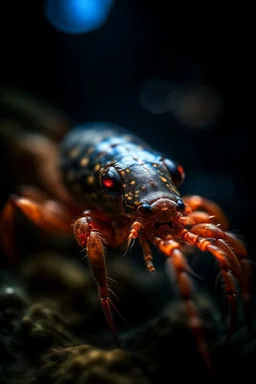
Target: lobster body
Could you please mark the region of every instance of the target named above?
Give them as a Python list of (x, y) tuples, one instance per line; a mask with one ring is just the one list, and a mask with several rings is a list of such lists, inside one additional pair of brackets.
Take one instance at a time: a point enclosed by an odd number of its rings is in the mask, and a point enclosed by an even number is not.
[[(164, 162), (164, 156), (159, 152), (153, 149), (142, 140), (127, 130), (112, 125), (95, 123), (87, 125), (80, 126), (68, 133), (61, 144), (60, 153), (60, 169), (63, 176), (63, 182), (77, 201), (83, 203), (86, 207), (99, 209), (110, 214), (117, 215), (129, 215), (132, 209), (131, 207), (135, 207), (147, 202), (149, 204), (153, 201), (161, 197), (179, 200), (180, 196), (174, 184), (170, 174)], [(111, 166), (115, 168), (119, 174), (122, 183), (122, 187), (120, 192), (122, 196), (121, 207), (117, 196), (108, 196), (102, 189), (100, 178), (106, 169)]]

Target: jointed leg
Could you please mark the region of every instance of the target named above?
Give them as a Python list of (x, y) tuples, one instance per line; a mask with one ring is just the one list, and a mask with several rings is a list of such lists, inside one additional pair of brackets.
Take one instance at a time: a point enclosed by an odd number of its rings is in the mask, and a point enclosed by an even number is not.
[(168, 257), (168, 262), (172, 264), (172, 269), (174, 269), (175, 275), (180, 293), (184, 301), (188, 315), (189, 319), (189, 325), (193, 332), (195, 336), (197, 343), (199, 351), (202, 355), (209, 369), (211, 369), (210, 357), (209, 357), (207, 345), (204, 339), (201, 322), (196, 306), (193, 300), (193, 291), (192, 282), (189, 276), (190, 269), (185, 257), (182, 252), (180, 248), (180, 244), (172, 239), (172, 234), (163, 234), (164, 240), (162, 237), (154, 236), (151, 240), (154, 245), (164, 254)]
[(129, 231), (128, 239), (127, 244), (126, 253), (131, 249), (135, 242), (135, 241), (139, 236), (139, 234), (143, 228), (143, 224), (139, 221), (135, 221), (132, 225)]
[(43, 230), (46, 231), (61, 235), (71, 235), (72, 231), (71, 226), (73, 218), (72, 213), (63, 205), (53, 200), (38, 189), (28, 188), (23, 188), (22, 195), (12, 195), (4, 206), (0, 218), (0, 242), (5, 253), (9, 258), (10, 262), (16, 262), (15, 231), (15, 215), (17, 211), (21, 211), (26, 216), (35, 224)]
[(86, 249), (90, 268), (97, 283), (99, 296), (106, 320), (112, 332), (117, 345), (120, 347), (120, 342), (117, 336), (117, 332), (112, 315), (111, 307), (115, 308), (109, 297), (110, 295), (109, 289), (107, 283), (107, 271), (105, 257), (105, 243), (111, 244), (115, 244), (115, 235), (117, 235), (119, 242), (122, 237), (119, 230), (115, 233), (115, 228), (109, 220), (100, 216), (96, 211), (95, 215), (93, 212), (87, 211), (83, 217), (76, 221), (73, 227), (74, 236), (81, 247)]
[(153, 258), (151, 248), (147, 241), (141, 236), (139, 237), (140, 245), (141, 245), (144, 257), (144, 260), (147, 268), (149, 272), (154, 272), (155, 270), (155, 268), (153, 264)]
[[(189, 215), (195, 223), (190, 230), (193, 233), (205, 238), (211, 238), (211, 241), (220, 247), (224, 248), (228, 255), (232, 253), (231, 260), (237, 259), (238, 258), (241, 265), (243, 280), (248, 283), (250, 272), (249, 263), (247, 257), (247, 251), (241, 240), (238, 239), (234, 234), (224, 231), (227, 227), (227, 220), (224, 214), (216, 204), (206, 199), (199, 196), (191, 196), (184, 199), (190, 206), (193, 210)], [(248, 284), (247, 285), (247, 292), (244, 290), (244, 295), (248, 295)], [(204, 209), (204, 211), (196, 210), (198, 209)], [(219, 227), (220, 224), (221, 230)]]
[(236, 289), (234, 277), (238, 279), (239, 281), (243, 281), (243, 277), (241, 274), (240, 266), (236, 261), (236, 256), (228, 246), (223, 242), (213, 238), (205, 238), (195, 234), (190, 231), (186, 229), (180, 224), (176, 224), (175, 228), (175, 232), (178, 236), (186, 241), (190, 244), (197, 247), (202, 251), (207, 251), (211, 253), (216, 259), (218, 261), (219, 265), (225, 285), (226, 294), (230, 310), (230, 328), (229, 337), (233, 331), (234, 326), (236, 322), (237, 312), (237, 308)]
[[(231, 233), (222, 231), (214, 225), (208, 224), (197, 224), (191, 228), (191, 232), (199, 236), (206, 238), (210, 238), (212, 243), (220, 248), (224, 251), (231, 262), (234, 261), (236, 265), (232, 265), (232, 272), (237, 271), (235, 274), (236, 278), (239, 280), (243, 302), (245, 306), (246, 313), (248, 325), (249, 325), (251, 313), (252, 305), (250, 291), (251, 270), (249, 262), (247, 256), (247, 251), (245, 247), (241, 241), (237, 237)], [(239, 271), (237, 268), (237, 263), (239, 263)]]
[[(242, 241), (233, 234), (225, 231), (228, 229), (228, 221), (224, 214), (217, 204), (209, 200), (199, 196), (187, 196), (183, 199), (193, 211), (188, 215), (194, 220), (195, 224), (190, 231), (193, 233), (206, 238), (210, 238), (212, 243), (223, 249), (227, 256), (230, 255), (229, 260), (233, 261), (237, 258), (240, 265), (240, 278), (238, 277), (240, 282), (243, 301), (244, 301), (247, 318), (250, 316), (252, 305), (250, 291), (251, 270), (246, 249)], [(209, 225), (214, 224), (216, 225)]]
[(222, 230), (227, 230), (229, 226), (228, 220), (223, 212), (217, 204), (210, 200), (197, 195), (191, 196), (185, 196), (181, 199), (193, 210), (189, 215), (189, 217), (193, 218), (196, 223), (212, 223), (216, 225), (221, 225)]

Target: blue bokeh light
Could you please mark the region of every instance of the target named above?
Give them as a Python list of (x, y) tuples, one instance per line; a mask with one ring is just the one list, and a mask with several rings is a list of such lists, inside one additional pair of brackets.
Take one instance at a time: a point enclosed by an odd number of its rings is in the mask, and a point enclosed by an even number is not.
[(95, 30), (101, 27), (106, 21), (112, 9), (114, 1), (112, 0), (45, 0), (44, 7), (44, 13), (46, 18), (51, 25), (62, 32), (74, 34), (87, 33)]

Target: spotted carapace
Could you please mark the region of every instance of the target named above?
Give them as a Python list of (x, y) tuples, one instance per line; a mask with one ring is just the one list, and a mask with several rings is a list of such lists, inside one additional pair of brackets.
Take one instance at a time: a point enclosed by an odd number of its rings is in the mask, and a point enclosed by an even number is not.
[(25, 188), (22, 194), (11, 196), (3, 210), (1, 222), (3, 229), (2, 242), (7, 253), (12, 256), (14, 211), (18, 208), (36, 224), (45, 230), (65, 234), (73, 233), (78, 243), (86, 252), (90, 267), (98, 286), (99, 295), (104, 313), (109, 326), (118, 343), (117, 333), (111, 310), (115, 307), (111, 299), (107, 280), (106, 255), (106, 247), (124, 247), (129, 251), (135, 241), (139, 241), (146, 266), (150, 272), (154, 271), (152, 247), (156, 248), (165, 255), (173, 270), (179, 291), (188, 315), (188, 323), (195, 336), (200, 351), (209, 366), (209, 357), (194, 296), (190, 274), (191, 270), (187, 261), (185, 251), (189, 247), (196, 247), (203, 251), (211, 253), (218, 263), (225, 286), (226, 295), (230, 310), (231, 332), (235, 324), (237, 307), (236, 281), (240, 282), (242, 296), (246, 307), (249, 301), (249, 270), (246, 249), (241, 240), (228, 231), (228, 220), (217, 204), (201, 196), (181, 196), (177, 188), (184, 180), (184, 171), (181, 165), (152, 148), (134, 134), (113, 124), (95, 122), (82, 125), (70, 130), (63, 139), (56, 157), (56, 178), (49, 173), (44, 178), (50, 178), (54, 184), (52, 191), (53, 199), (38, 190)]
[(151, 205), (153, 210), (157, 210), (156, 202), (160, 199), (165, 199), (166, 209), (169, 203), (175, 202), (181, 210), (185, 209), (176, 186), (184, 180), (184, 172), (182, 167), (152, 149), (139, 138), (118, 127), (104, 127), (96, 125), (86, 130), (83, 126), (71, 131), (64, 140), (61, 146), (60, 168), (64, 176), (64, 182), (71, 193), (77, 200), (91, 208), (95, 208), (115, 216), (123, 215), (131, 217), (146, 210), (150, 211)]

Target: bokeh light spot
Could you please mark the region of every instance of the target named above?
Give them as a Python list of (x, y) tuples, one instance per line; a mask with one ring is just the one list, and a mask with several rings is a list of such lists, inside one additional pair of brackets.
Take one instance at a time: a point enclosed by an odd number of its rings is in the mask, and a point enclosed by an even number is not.
[(87, 33), (95, 30), (101, 27), (106, 21), (113, 7), (113, 0), (46, 0), (44, 4), (44, 13), (47, 20), (51, 25), (62, 32), (74, 34)]
[(217, 119), (220, 118), (222, 110), (222, 98), (215, 89), (207, 86), (189, 86), (187, 87), (178, 88), (170, 99), (170, 110), (179, 122), (189, 128), (198, 129), (208, 128), (216, 123)]

